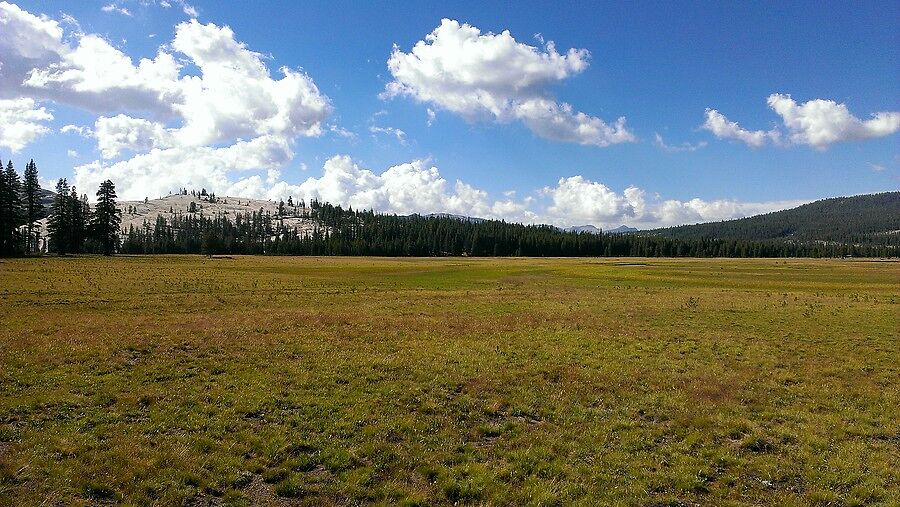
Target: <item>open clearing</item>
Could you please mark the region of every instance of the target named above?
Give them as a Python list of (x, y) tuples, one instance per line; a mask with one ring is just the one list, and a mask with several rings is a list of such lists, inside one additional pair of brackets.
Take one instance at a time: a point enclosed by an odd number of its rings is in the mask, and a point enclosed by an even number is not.
[(827, 260), (613, 259), (397, 259), (138, 257), (3, 260), (0, 264), (0, 505), (125, 503), (137, 505), (505, 504), (564, 505), (623, 504), (811, 505), (898, 504), (900, 492), (900, 263)]

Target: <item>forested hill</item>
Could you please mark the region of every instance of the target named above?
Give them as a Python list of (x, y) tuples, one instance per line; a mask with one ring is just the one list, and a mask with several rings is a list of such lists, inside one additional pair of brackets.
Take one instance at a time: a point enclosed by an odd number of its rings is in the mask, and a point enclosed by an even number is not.
[(818, 241), (854, 244), (864, 243), (895, 244), (891, 237), (900, 238), (900, 191), (847, 197), (829, 198), (786, 210), (741, 219), (658, 229), (642, 232), (641, 234), (684, 240), (703, 239), (754, 241), (781, 240), (801, 242)]

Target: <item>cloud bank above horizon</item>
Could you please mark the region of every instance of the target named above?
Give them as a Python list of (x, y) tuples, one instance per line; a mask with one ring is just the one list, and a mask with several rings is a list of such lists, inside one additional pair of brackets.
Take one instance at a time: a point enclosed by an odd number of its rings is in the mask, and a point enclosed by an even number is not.
[[(90, 194), (104, 179), (113, 179), (123, 199), (163, 196), (180, 188), (208, 188), (221, 195), (274, 199), (311, 198), (389, 213), (450, 213), (531, 223), (613, 226), (625, 223), (643, 228), (736, 218), (800, 205), (804, 200), (746, 202), (730, 199), (670, 199), (633, 185), (617, 191), (586, 176), (572, 173), (531, 191), (506, 192), (500, 197), (459, 179), (447, 179), (426, 155), (382, 169), (368, 169), (348, 155), (333, 154), (323, 162), (321, 175), (290, 182), (281, 175), (295, 170), (298, 139), (328, 136), (357, 140), (358, 134), (336, 123), (334, 103), (302, 68), (282, 66), (273, 72), (267, 64), (268, 56), (245, 45), (228, 25), (198, 21), (196, 8), (179, 1), (186, 19), (175, 24), (173, 38), (158, 44), (155, 53), (137, 59), (99, 34), (84, 32), (75, 18), (53, 19), (2, 0), (0, 10), (0, 80), (0, 145), (17, 154), (44, 136), (74, 136), (92, 141), (96, 159), (73, 166), (73, 184)], [(520, 124), (543, 142), (581, 145), (599, 150), (642, 142), (621, 115), (609, 122), (554, 97), (553, 88), (580, 75), (590, 66), (591, 52), (575, 47), (561, 52), (554, 43), (536, 35), (539, 45), (533, 46), (516, 39), (508, 30), (495, 34), (452, 19), (445, 19), (407, 51), (395, 44), (386, 61), (389, 78), (376, 102), (408, 99), (424, 108), (429, 127), (440, 112), (457, 116), (468, 123)], [(771, 94), (767, 103), (783, 122), (770, 130), (747, 130), (715, 109), (707, 109), (702, 127), (716, 138), (737, 140), (751, 147), (805, 145), (820, 151), (835, 143), (887, 136), (900, 130), (900, 112), (879, 112), (864, 121), (852, 115), (846, 105), (818, 98), (800, 104), (787, 94)], [(57, 125), (53, 105), (73, 108), (93, 117), (93, 123)], [(657, 132), (651, 145), (671, 154), (689, 154), (709, 145), (704, 141), (668, 145)], [(410, 133), (395, 127), (369, 125), (369, 132), (409, 147)], [(134, 15), (122, 1), (101, 6), (103, 13), (130, 18)], [(67, 149), (68, 157), (79, 157), (79, 151)]]

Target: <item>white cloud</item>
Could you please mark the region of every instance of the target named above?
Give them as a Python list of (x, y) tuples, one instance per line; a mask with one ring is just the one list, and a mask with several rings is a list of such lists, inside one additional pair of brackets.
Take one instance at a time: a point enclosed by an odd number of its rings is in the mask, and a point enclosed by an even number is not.
[(182, 7), (182, 11), (188, 16), (192, 18), (197, 18), (199, 14), (198, 13), (197, 9), (193, 6), (189, 4), (184, 0), (176, 0), (178, 4)]
[[(817, 99), (798, 104), (789, 94), (771, 94), (767, 99), (768, 106), (780, 116), (788, 143), (799, 145), (809, 145), (816, 149), (823, 150), (833, 143), (883, 137), (900, 131), (900, 112), (874, 112), (868, 120), (862, 120), (851, 114), (847, 106), (831, 100)], [(716, 110), (706, 109), (706, 122), (701, 126), (712, 132), (716, 137), (736, 139), (757, 148), (769, 143), (782, 144), (782, 132), (777, 128), (767, 131), (748, 131), (728, 119)]]
[(408, 214), (449, 213), (490, 218), (503, 218), (521, 221), (533, 221), (535, 217), (527, 208), (527, 201), (517, 202), (512, 200), (490, 201), (487, 193), (461, 181), (452, 184), (442, 177), (436, 167), (429, 167), (426, 161), (418, 160), (392, 167), (379, 174), (360, 167), (349, 156), (335, 156), (325, 162), (322, 177), (311, 177), (298, 185), (293, 185), (283, 181), (266, 188), (261, 185), (261, 178), (248, 177), (235, 185), (244, 189), (255, 189), (257, 197), (264, 197), (275, 200), (285, 199), (289, 196), (300, 197), (307, 200), (316, 199), (359, 209), (373, 209), (387, 213)]
[(696, 198), (687, 201), (667, 200), (659, 203), (653, 217), (658, 225), (665, 226), (727, 220), (746, 217), (795, 207), (810, 202), (802, 200), (791, 200), (760, 202), (746, 202), (724, 199), (709, 201)]
[(668, 145), (659, 133), (655, 133), (654, 145), (663, 150), (669, 152), (693, 152), (706, 147), (708, 143), (705, 141), (701, 141), (697, 143), (693, 144), (686, 142), (679, 145)]
[(234, 183), (232, 173), (285, 166), (293, 156), (289, 143), (279, 136), (262, 136), (248, 141), (239, 141), (229, 146), (219, 148), (207, 146), (178, 146), (167, 148), (153, 148), (149, 152), (136, 155), (129, 159), (108, 164), (97, 161), (75, 167), (75, 184), (82, 189), (96, 188), (104, 179), (111, 179), (116, 182), (117, 192), (122, 199), (139, 199), (167, 194), (171, 191), (182, 187), (215, 189), (217, 193), (225, 193)]
[(529, 223), (548, 223), (560, 226), (591, 224), (607, 228), (623, 224), (646, 228), (731, 219), (798, 206), (802, 201), (744, 202), (726, 199), (710, 200), (695, 198), (686, 201), (664, 200), (658, 195), (648, 199), (645, 190), (632, 186), (619, 193), (601, 183), (579, 176), (561, 178), (555, 186), (542, 188), (533, 195), (517, 200), (515, 191), (505, 192), (501, 199), (492, 199), (489, 193), (462, 181), (448, 182), (437, 169), (421, 159), (393, 166), (380, 173), (361, 167), (348, 156), (335, 156), (325, 162), (322, 176), (308, 178), (298, 185), (252, 175), (224, 187), (234, 195), (281, 200), (291, 196), (308, 200), (314, 199), (359, 209), (373, 209), (384, 213), (408, 214), (448, 213)]
[(782, 117), (785, 126), (788, 130), (791, 142), (798, 144), (805, 144), (824, 150), (828, 145), (838, 142), (887, 136), (900, 130), (900, 112), (874, 112), (869, 120), (861, 120), (850, 113), (846, 105), (830, 100), (814, 99), (800, 105), (787, 94), (771, 94), (767, 100), (769, 107)]
[(369, 131), (374, 134), (384, 134), (395, 138), (401, 145), (407, 145), (406, 134), (403, 130), (391, 127), (382, 127), (373, 125), (369, 127)]
[(202, 77), (184, 78), (184, 101), (174, 107), (186, 121), (178, 136), (185, 139), (187, 144), (203, 144), (243, 136), (277, 134), (289, 136), (319, 136), (322, 131), (322, 122), (330, 113), (332, 108), (328, 99), (321, 94), (312, 79), (304, 73), (283, 67), (279, 70), (284, 76), (277, 81), (271, 78), (260, 54), (251, 51), (235, 39), (230, 27), (220, 27), (212, 23), (204, 25), (194, 20), (177, 25), (173, 48), (189, 57), (202, 70)]
[(338, 136), (349, 139), (354, 139), (357, 137), (355, 133), (347, 129), (334, 124), (328, 126), (328, 131), (333, 133)]
[(90, 127), (71, 124), (68, 124), (60, 128), (60, 133), (69, 134), (73, 134), (78, 135), (82, 137), (89, 138), (94, 136), (94, 132)]
[[(154, 59), (144, 58), (136, 64), (130, 57), (98, 35), (75, 33), (71, 43), (63, 40), (63, 31), (57, 22), (25, 12), (3, 1), (0, 5), (0, 27), (17, 37), (0, 37), (4, 85), (9, 84), (8, 93), (52, 100), (101, 113), (145, 112), (156, 120), (182, 121), (177, 135), (183, 144), (196, 146), (272, 134), (290, 137), (320, 135), (321, 123), (331, 112), (331, 104), (308, 75), (296, 70), (282, 67), (280, 80), (272, 78), (260, 55), (236, 40), (231, 28), (191, 21), (177, 24), (175, 37), (170, 45), (161, 45)], [(199, 75), (184, 75), (179, 53), (200, 70)]]
[(635, 136), (625, 127), (625, 117), (619, 117), (611, 126), (598, 118), (589, 116), (581, 112), (575, 112), (568, 103), (559, 103), (543, 98), (536, 98), (523, 101), (515, 105), (512, 113), (537, 135), (546, 139), (557, 141), (604, 146), (636, 140)]
[(71, 26), (76, 32), (81, 32), (82, 28), (76, 18), (69, 14), (64, 12), (63, 11), (60, 15), (62, 22), (66, 24)]
[(114, 117), (100, 117), (95, 121), (94, 135), (97, 139), (98, 147), (104, 159), (116, 158), (121, 152), (126, 150), (136, 152), (147, 151), (153, 148), (165, 148), (170, 147), (175, 143), (172, 133), (166, 130), (163, 125), (138, 118), (134, 118), (121, 114)]
[(56, 61), (30, 70), (20, 86), (20, 93), (49, 99), (96, 112), (143, 111), (161, 117), (172, 117), (175, 112), (172, 105), (183, 101), (183, 91), (179, 79), (180, 65), (171, 54), (161, 51), (152, 59), (141, 59), (136, 66), (130, 57), (99, 36), (91, 34), (78, 34), (76, 47), (64, 46)]
[[(198, 12), (196, 8), (190, 4), (187, 3), (186, 0), (172, 0), (181, 7), (183, 13), (192, 18), (198, 18)], [(162, 7), (167, 9), (171, 7), (173, 2), (171, 2), (168, 0), (158, 0), (158, 5)]]
[(67, 152), (67, 156), (70, 158), (78, 158), (79, 156), (79, 152), (78, 154), (77, 150), (72, 149), (68, 149)]
[(116, 13), (127, 16), (131, 17), (132, 13), (126, 8), (118, 5), (114, 3), (110, 3), (101, 7), (101, 11), (108, 13)]
[(558, 225), (573, 225), (590, 224), (607, 227), (625, 224), (642, 228), (649, 228), (732, 219), (794, 207), (806, 201), (740, 202), (736, 200), (720, 199), (711, 201), (695, 198), (686, 201), (664, 200), (657, 196), (648, 201), (644, 190), (634, 186), (626, 188), (621, 195), (601, 183), (588, 180), (581, 176), (560, 179), (556, 187), (545, 187), (541, 193), (550, 198), (550, 204), (541, 215), (548, 222)]
[(708, 108), (706, 111), (706, 120), (702, 127), (713, 133), (717, 138), (724, 139), (735, 139), (755, 148), (760, 148), (770, 141), (778, 143), (780, 139), (780, 133), (775, 129), (764, 131), (760, 130), (750, 131), (743, 128), (737, 123), (729, 120), (717, 110)]
[[(270, 199), (276, 201), (291, 196), (308, 200), (315, 199), (358, 209), (373, 209), (384, 213), (410, 214), (447, 213), (528, 223), (548, 223), (561, 226), (591, 224), (607, 228), (623, 224), (646, 228), (737, 218), (800, 205), (799, 201), (749, 203), (732, 200), (663, 200), (659, 195), (647, 200), (645, 190), (631, 186), (620, 193), (599, 182), (580, 176), (561, 178), (554, 187), (545, 187), (524, 198), (517, 198), (515, 192), (507, 192), (499, 199), (492, 198), (489, 193), (463, 181), (448, 182), (428, 161), (416, 160), (391, 167), (379, 173), (362, 167), (348, 156), (335, 156), (325, 162), (320, 176), (293, 183), (283, 180), (281, 170), (271, 169), (260, 175), (256, 170), (260, 167), (282, 167), (293, 157), (290, 147), (279, 143), (277, 137), (268, 136), (222, 148), (198, 147), (156, 148), (127, 160), (108, 164), (94, 162), (77, 167), (75, 183), (79, 188), (92, 188), (107, 178), (117, 182), (118, 193), (124, 200), (163, 195), (181, 187), (210, 189), (221, 195)], [(247, 176), (235, 180), (234, 175), (242, 171), (249, 172)]]
[(436, 118), (436, 114), (434, 110), (430, 108), (426, 108), (427, 120), (426, 122), (428, 127), (432, 126)]
[[(172, 43), (160, 45), (155, 57), (135, 60), (98, 35), (77, 32), (66, 35), (58, 23), (44, 16), (36, 16), (5, 2), (0, 2), (0, 60), (4, 94), (11, 93), (19, 101), (50, 100), (99, 113), (93, 128), (66, 124), (59, 132), (95, 138), (101, 159), (75, 168), (75, 184), (88, 191), (104, 179), (111, 178), (121, 187), (120, 196), (131, 198), (159, 195), (180, 187), (230, 188), (235, 182), (234, 171), (267, 171), (269, 177), (293, 159), (292, 145), (297, 137), (320, 135), (333, 107), (311, 78), (302, 71), (284, 67), (273, 78), (264, 62), (266, 57), (247, 48), (228, 27), (189, 21), (178, 23)], [(4, 134), (4, 143), (17, 146), (43, 133), (47, 129), (35, 121), (52, 119), (43, 107), (30, 112), (31, 130), (15, 127), (16, 137)], [(177, 2), (187, 12), (194, 9), (187, 3)], [(333, 129), (340, 135), (348, 131)]]
[(558, 180), (557, 187), (545, 187), (541, 192), (550, 197), (552, 203), (547, 209), (551, 222), (571, 224), (593, 222), (607, 223), (618, 220), (622, 217), (634, 217), (634, 208), (625, 197), (617, 194), (601, 183), (588, 180), (581, 176), (574, 176)]
[(20, 86), (30, 70), (57, 61), (60, 54), (66, 50), (66, 45), (62, 42), (63, 30), (58, 22), (42, 15), (36, 16), (8, 2), (0, 1), (0, 64), (0, 98), (18, 98), (22, 95)]
[(43, 122), (53, 120), (53, 115), (43, 107), (38, 107), (33, 99), (27, 98), (0, 100), (0, 145), (8, 148), (13, 152), (18, 152), (26, 146), (41, 136), (51, 131)]
[(468, 121), (491, 120), (503, 123), (520, 120), (538, 136), (553, 140), (600, 146), (636, 140), (634, 135), (624, 127), (624, 118), (620, 118), (611, 125), (598, 118), (574, 111), (570, 104), (558, 103), (548, 97), (548, 88), (553, 84), (580, 73), (588, 66), (589, 52), (583, 49), (570, 49), (564, 54), (559, 53), (551, 40), (541, 49), (518, 42), (506, 31), (499, 34), (482, 33), (478, 28), (444, 18), (438, 27), (415, 45), (409, 53), (405, 53), (395, 46), (388, 61), (388, 67), (394, 79), (387, 85), (382, 97), (409, 96), (420, 102), (428, 103), (460, 115)]

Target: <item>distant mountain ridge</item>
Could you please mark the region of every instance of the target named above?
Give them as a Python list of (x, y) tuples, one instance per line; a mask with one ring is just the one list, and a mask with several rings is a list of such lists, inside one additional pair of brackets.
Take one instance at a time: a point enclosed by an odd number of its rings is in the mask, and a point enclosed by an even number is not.
[[(423, 216), (427, 218), (447, 218), (459, 220), (474, 223), (478, 223), (486, 221), (484, 218), (474, 217), (462, 215), (447, 213), (431, 213)], [(422, 215), (413, 214), (412, 216), (420, 216)]]
[(639, 232), (639, 229), (631, 227), (625, 225), (621, 225), (615, 228), (604, 231), (610, 233), (628, 233)]
[(881, 193), (823, 199), (794, 208), (740, 219), (656, 229), (640, 232), (641, 235), (659, 236), (676, 239), (708, 239), (753, 241), (780, 240), (802, 242), (815, 241), (824, 242), (893, 244), (900, 241), (900, 192)]
[(609, 233), (613, 233), (617, 234), (638, 232), (638, 229), (624, 225), (621, 225), (615, 228), (609, 229), (602, 229), (588, 223), (587, 225), (573, 226), (561, 229), (567, 232), (573, 232), (594, 234)]
[(593, 225), (588, 224), (588, 225), (577, 226), (573, 226), (560, 229), (568, 232), (572, 232), (594, 234), (600, 234), (608, 231), (603, 231), (599, 228)]

